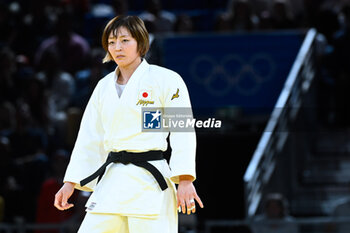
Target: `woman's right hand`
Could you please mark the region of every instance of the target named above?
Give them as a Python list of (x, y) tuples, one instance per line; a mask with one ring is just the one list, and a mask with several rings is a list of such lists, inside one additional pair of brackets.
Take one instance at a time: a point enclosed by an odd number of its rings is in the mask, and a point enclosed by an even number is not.
[(72, 195), (74, 191), (75, 183), (70, 182), (66, 182), (62, 187), (56, 194), (55, 197), (54, 205), (57, 209), (62, 210), (66, 210), (74, 206), (73, 204), (69, 203), (68, 204), (68, 200)]

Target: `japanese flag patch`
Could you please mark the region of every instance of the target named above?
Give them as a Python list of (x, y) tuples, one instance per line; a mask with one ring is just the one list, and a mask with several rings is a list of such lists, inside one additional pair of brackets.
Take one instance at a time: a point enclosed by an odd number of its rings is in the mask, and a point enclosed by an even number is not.
[(150, 90), (141, 90), (139, 94), (139, 100), (152, 100), (152, 91)]

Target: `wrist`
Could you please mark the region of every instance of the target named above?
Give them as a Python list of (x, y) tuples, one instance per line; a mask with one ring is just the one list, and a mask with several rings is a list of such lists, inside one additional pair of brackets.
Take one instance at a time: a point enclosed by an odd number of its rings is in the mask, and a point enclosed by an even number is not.
[(74, 188), (76, 184), (77, 183), (71, 182), (65, 182), (64, 185), (70, 187)]
[(179, 178), (179, 183), (192, 183), (193, 179), (194, 178), (190, 175), (180, 175)]

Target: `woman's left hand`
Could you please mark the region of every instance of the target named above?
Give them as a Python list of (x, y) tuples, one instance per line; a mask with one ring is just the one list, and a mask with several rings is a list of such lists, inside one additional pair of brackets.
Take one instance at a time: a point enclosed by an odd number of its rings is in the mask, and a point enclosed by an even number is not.
[(196, 208), (195, 201), (196, 200), (200, 207), (204, 209), (204, 206), (201, 200), (198, 195), (197, 196), (196, 190), (192, 182), (192, 179), (187, 179), (183, 177), (180, 177), (180, 181), (178, 186), (177, 195), (177, 206), (179, 210), (180, 213), (182, 211), (185, 215), (186, 211), (188, 215), (196, 212)]

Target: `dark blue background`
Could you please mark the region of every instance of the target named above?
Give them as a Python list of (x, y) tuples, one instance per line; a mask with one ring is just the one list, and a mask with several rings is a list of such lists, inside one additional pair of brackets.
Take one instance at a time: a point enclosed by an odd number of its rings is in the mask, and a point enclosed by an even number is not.
[[(270, 110), (274, 106), (280, 92), (302, 42), (304, 35), (300, 32), (291, 31), (283, 33), (266, 33), (262, 34), (256, 33), (239, 34), (231, 35), (227, 34), (179, 36), (174, 36), (163, 39), (163, 60), (164, 66), (177, 72), (183, 77), (189, 90), (193, 108), (207, 108), (218, 107), (237, 106), (251, 112), (254, 107), (256, 111)], [(208, 86), (203, 85), (204, 80), (199, 80), (205, 77), (212, 71), (210, 84), (216, 90), (214, 94), (208, 90)], [(241, 72), (240, 81), (232, 83), (228, 91), (219, 92), (218, 90), (226, 90), (228, 84), (225, 78), (225, 74), (231, 81), (236, 80), (238, 72)], [(223, 65), (221, 62), (229, 57), (233, 57), (237, 58)], [(266, 80), (257, 78), (255, 74), (268, 78)], [(193, 66), (201, 57), (205, 59)], [(240, 71), (248, 66), (248, 71), (242, 72)], [(217, 69), (216, 73), (211, 69)], [(196, 79), (194, 74), (198, 74)], [(212, 60), (207, 62), (208, 58)]]

